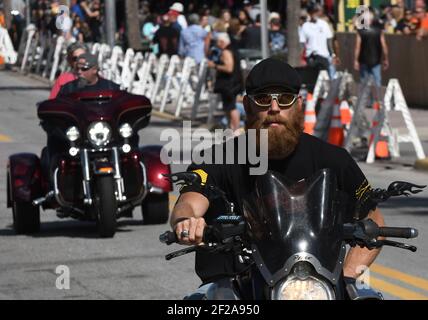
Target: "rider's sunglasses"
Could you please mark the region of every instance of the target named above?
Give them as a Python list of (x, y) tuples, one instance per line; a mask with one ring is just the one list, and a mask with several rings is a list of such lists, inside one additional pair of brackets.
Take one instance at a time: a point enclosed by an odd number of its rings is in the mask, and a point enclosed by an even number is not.
[(89, 66), (79, 66), (78, 65), (77, 70), (81, 71), (85, 71), (84, 72), (89, 70), (92, 68)]
[(262, 107), (266, 108), (271, 106), (273, 99), (275, 99), (280, 107), (283, 108), (291, 107), (295, 102), (298, 96), (297, 94), (289, 93), (279, 93), (275, 94), (265, 93), (258, 93), (260, 94), (250, 95), (248, 96), (253, 100), (256, 105)]

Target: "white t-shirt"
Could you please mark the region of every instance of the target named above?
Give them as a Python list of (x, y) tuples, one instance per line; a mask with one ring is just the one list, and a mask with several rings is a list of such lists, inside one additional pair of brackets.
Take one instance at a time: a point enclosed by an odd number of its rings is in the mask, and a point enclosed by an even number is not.
[(187, 21), (184, 15), (180, 14), (177, 19), (178, 24), (180, 25), (182, 29), (184, 29), (188, 27)]
[(327, 58), (331, 57), (328, 49), (327, 40), (333, 38), (333, 34), (327, 22), (321, 19), (317, 19), (316, 22), (311, 22), (309, 21), (304, 23), (299, 34), (300, 39), (300, 43), (304, 44), (306, 48), (306, 56), (309, 57), (313, 53)]

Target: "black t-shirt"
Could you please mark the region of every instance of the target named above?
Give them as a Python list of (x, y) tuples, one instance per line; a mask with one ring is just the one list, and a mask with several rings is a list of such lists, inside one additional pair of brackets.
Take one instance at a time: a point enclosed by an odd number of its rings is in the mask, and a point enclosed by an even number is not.
[[(366, 217), (370, 209), (375, 209), (369, 203), (356, 210), (357, 199), (364, 199), (364, 195), (371, 188), (364, 174), (346, 150), (327, 143), (313, 136), (303, 133), (295, 150), (290, 156), (283, 160), (269, 160), (268, 170), (279, 172), (289, 179), (296, 181), (310, 177), (318, 171), (325, 168), (331, 168), (336, 175), (339, 189), (347, 194), (349, 202), (344, 222), (352, 222), (354, 218), (361, 219)], [(235, 164), (228, 164), (222, 165), (214, 164), (190, 165), (188, 171), (195, 171), (203, 177), (202, 182), (215, 185), (225, 192), (229, 201), (235, 203), (235, 213), (243, 214), (242, 198), (248, 195), (252, 190), (252, 186), (256, 177), (249, 174), (249, 165), (239, 164), (235, 160)], [(215, 256), (199, 251), (196, 255), (196, 272), (203, 282), (209, 282), (217, 278), (232, 275), (237, 267), (229, 254), (219, 254)], [(219, 199), (210, 201), (209, 208), (204, 217), (207, 224), (211, 224), (215, 218), (225, 212), (224, 203)], [(182, 193), (194, 191), (209, 197), (203, 187), (194, 186), (185, 186), (179, 191)], [(236, 153), (238, 137), (231, 142), (235, 144)]]
[(99, 78), (96, 84), (92, 85), (86, 85), (81, 79), (77, 79), (66, 84), (61, 87), (58, 96), (67, 95), (76, 92), (98, 91), (101, 90), (119, 90), (120, 86), (112, 81), (103, 78)]
[(358, 31), (361, 38), (361, 49), (360, 54), (358, 59), (360, 63), (366, 65), (371, 68), (381, 63), (382, 51), (381, 39), (382, 31), (378, 26), (372, 26), (368, 29), (362, 29)]
[(242, 38), (241, 42), (244, 48), (247, 49), (252, 49), (261, 50), (261, 44), (260, 40), (261, 36), (261, 28), (258, 26), (250, 26), (245, 29), (242, 34)]
[(171, 26), (161, 26), (156, 32), (152, 41), (159, 44), (159, 54), (166, 54), (170, 56), (177, 54), (180, 34), (180, 31), (175, 28)]

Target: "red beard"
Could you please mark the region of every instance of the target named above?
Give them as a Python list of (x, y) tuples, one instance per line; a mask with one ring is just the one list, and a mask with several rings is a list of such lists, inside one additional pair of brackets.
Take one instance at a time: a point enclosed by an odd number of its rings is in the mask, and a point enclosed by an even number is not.
[[(246, 124), (246, 129), (257, 129), (256, 140), (257, 153), (260, 153), (260, 129), (268, 129), (268, 155), (269, 159), (283, 159), (289, 156), (295, 149), (300, 136), (303, 131), (303, 123), (304, 117), (303, 113), (299, 111), (297, 107), (293, 107), (292, 111), (288, 120), (278, 114), (273, 116), (269, 115), (264, 119), (252, 118), (248, 117)], [(274, 122), (279, 125), (275, 127), (269, 125), (269, 124)]]

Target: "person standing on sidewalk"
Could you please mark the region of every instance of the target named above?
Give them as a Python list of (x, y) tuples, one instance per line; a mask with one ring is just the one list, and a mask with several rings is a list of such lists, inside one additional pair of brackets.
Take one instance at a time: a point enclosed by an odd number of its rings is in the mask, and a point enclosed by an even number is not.
[(236, 103), (237, 95), (242, 92), (243, 88), (242, 83), (242, 78), (239, 55), (237, 51), (231, 45), (231, 41), (229, 35), (226, 33), (218, 33), (216, 37), (217, 41), (217, 47), (221, 50), (220, 61), (217, 63), (211, 60), (207, 63), (209, 68), (212, 68), (216, 70), (216, 77), (214, 89), (214, 92), (220, 94), (222, 99), (223, 109), (229, 122), (229, 126), (234, 132), (239, 129), (240, 121), (240, 114), (236, 107)]
[(381, 87), (381, 65), (385, 71), (389, 66), (388, 47), (385, 38), (385, 36), (381, 28), (376, 22), (374, 18), (374, 14), (372, 9), (370, 9), (368, 27), (364, 27), (359, 29), (356, 35), (354, 58), (354, 69), (360, 72), (360, 80), (362, 83), (367, 81), (370, 76), (373, 76), (377, 87)]
[(333, 42), (334, 35), (330, 27), (326, 21), (320, 18), (322, 11), (320, 7), (316, 4), (311, 4), (308, 8), (309, 20), (305, 22), (299, 32), (300, 42), (302, 46), (302, 51), (305, 50), (307, 63), (308, 66), (317, 69), (318, 71), (327, 70), (331, 78), (334, 78), (336, 71), (335, 65), (338, 63), (338, 59), (334, 49)]
[(178, 52), (180, 56), (185, 57), (190, 57), (194, 59), (197, 64), (198, 64), (205, 58), (205, 54), (208, 50), (210, 38), (207, 31), (199, 24), (200, 20), (199, 15), (195, 14), (191, 14), (188, 19), (189, 21), (189, 26), (181, 32), (180, 37), (179, 44), (179, 48)]

